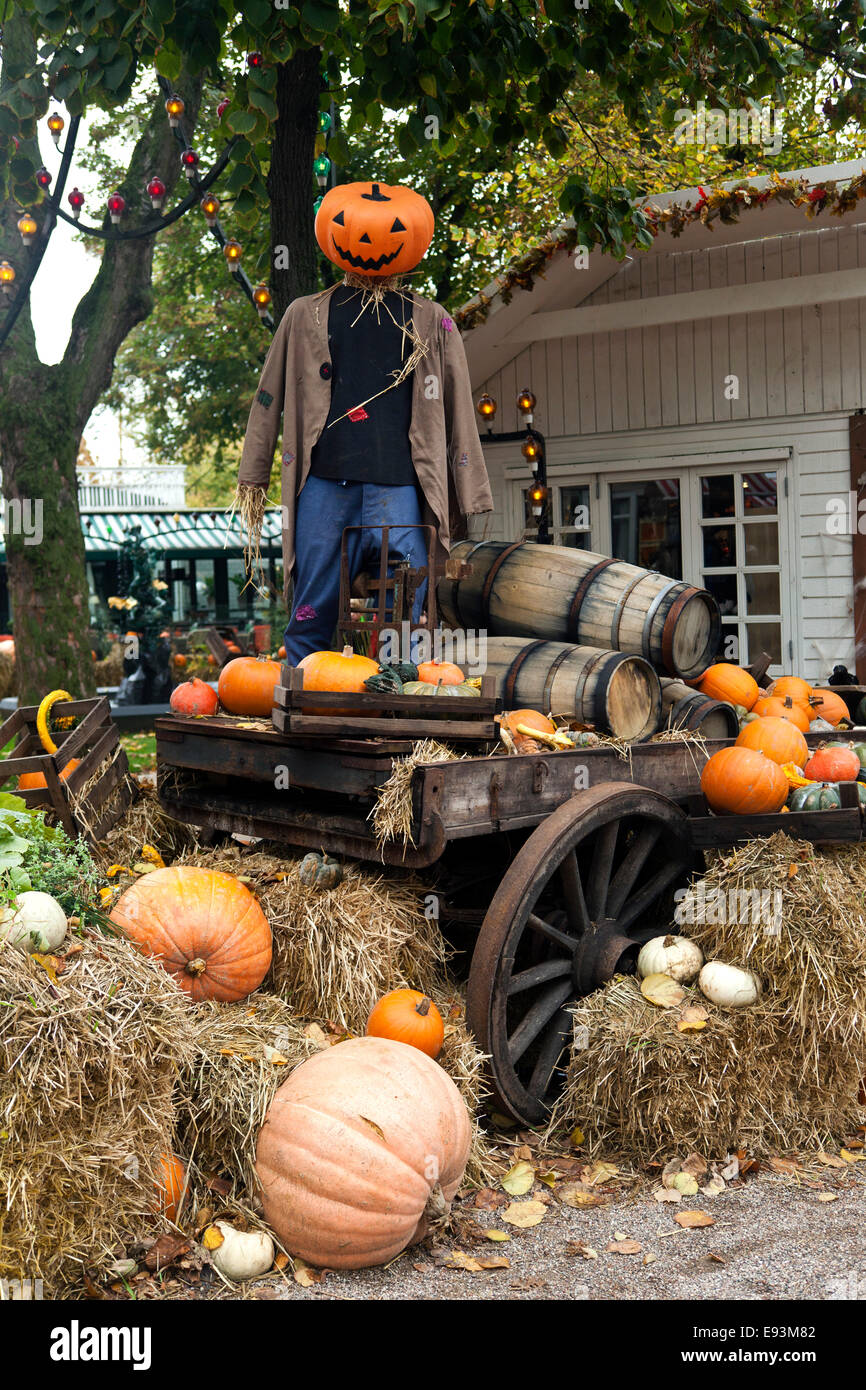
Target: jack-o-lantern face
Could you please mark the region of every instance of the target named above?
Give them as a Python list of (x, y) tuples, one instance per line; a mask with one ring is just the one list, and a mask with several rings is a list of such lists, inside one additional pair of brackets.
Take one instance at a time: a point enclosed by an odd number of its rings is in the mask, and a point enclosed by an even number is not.
[(424, 197), (410, 188), (372, 183), (354, 183), (335, 187), (324, 196), (315, 221), (315, 231), (318, 244), (328, 259), (345, 271), (371, 278), (381, 278), (412, 270), (424, 255), (432, 239), (434, 224), (432, 209)]

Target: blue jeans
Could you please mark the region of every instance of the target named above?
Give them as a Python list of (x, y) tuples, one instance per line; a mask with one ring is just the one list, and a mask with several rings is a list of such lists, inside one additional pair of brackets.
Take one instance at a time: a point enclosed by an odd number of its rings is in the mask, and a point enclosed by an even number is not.
[[(309, 652), (328, 648), (337, 625), (340, 584), (340, 563), (343, 529), (352, 526), (389, 526), (389, 560), (394, 563), (408, 558), (413, 569), (427, 564), (427, 540), (422, 525), (419, 497), (415, 486), (388, 486), (308, 477), (296, 502), (295, 555), (293, 612), (285, 632), (286, 661), (295, 666)], [(381, 531), (372, 530), (350, 533), (347, 539), (350, 581), (367, 565), (377, 572), (382, 541)], [(427, 585), (423, 585), (415, 596), (412, 619), (417, 621)]]

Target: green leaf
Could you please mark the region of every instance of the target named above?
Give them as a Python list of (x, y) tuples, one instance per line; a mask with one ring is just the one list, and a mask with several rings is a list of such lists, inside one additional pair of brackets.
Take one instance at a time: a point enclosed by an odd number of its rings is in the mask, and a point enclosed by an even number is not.
[(25, 814), (29, 814), (27, 804), (23, 798), (12, 793), (6, 792), (0, 792), (0, 811), (9, 810)]
[(267, 27), (273, 12), (269, 0), (244, 0), (243, 9), (243, 19), (249, 27), (264, 31)]
[(432, 73), (423, 73), (419, 75), (418, 81), (421, 88), (427, 95), (436, 98), (438, 90), (436, 76)]
[(265, 115), (268, 119), (273, 121), (277, 119), (278, 113), (277, 103), (270, 94), (250, 85), (249, 94), (250, 103)]
[(229, 129), (234, 133), (240, 135), (249, 135), (255, 130), (257, 123), (257, 116), (250, 110), (236, 110), (226, 113), (225, 119)]
[(338, 5), (330, 0), (304, 0), (301, 11), (301, 18), (311, 29), (330, 34), (337, 33), (343, 20)]
[(156, 53), (154, 61), (157, 72), (171, 81), (176, 81), (182, 69), (183, 61), (181, 54), (169, 40)]

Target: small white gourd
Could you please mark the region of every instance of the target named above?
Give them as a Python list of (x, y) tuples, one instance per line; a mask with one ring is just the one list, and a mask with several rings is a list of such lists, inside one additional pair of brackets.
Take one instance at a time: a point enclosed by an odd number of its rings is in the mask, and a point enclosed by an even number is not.
[(703, 955), (697, 944), (684, 937), (670, 934), (653, 938), (643, 946), (638, 957), (637, 966), (638, 974), (642, 979), (656, 973), (668, 975), (678, 983), (687, 984), (696, 978), (703, 964)]
[(219, 1220), (214, 1223), (223, 1237), (223, 1242), (210, 1252), (212, 1263), (226, 1277), (235, 1282), (239, 1282), (262, 1275), (272, 1268), (274, 1261), (274, 1242), (267, 1232), (259, 1230), (247, 1232), (241, 1231), (227, 1222)]
[(33, 890), (28, 890), (17, 895), (12, 904), (4, 909), (0, 915), (0, 939), (31, 953), (38, 952), (42, 953), (55, 951), (64, 941), (67, 931), (67, 918), (61, 906), (48, 894)]
[(747, 1007), (757, 1002), (761, 992), (761, 984), (758, 978), (753, 972), (718, 961), (712, 961), (704, 965), (698, 979), (698, 986), (704, 995), (721, 1008), (733, 1009)]

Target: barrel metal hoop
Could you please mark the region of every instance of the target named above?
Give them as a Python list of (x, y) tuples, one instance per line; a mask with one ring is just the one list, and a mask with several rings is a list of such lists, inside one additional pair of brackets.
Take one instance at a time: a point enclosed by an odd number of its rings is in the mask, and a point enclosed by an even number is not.
[(580, 582), (574, 594), (569, 610), (566, 627), (568, 639), (573, 642), (579, 642), (578, 629), (580, 610), (589, 589), (597, 577), (608, 567), (618, 562), (616, 558), (606, 558), (591, 568), (584, 576)]
[(551, 710), (550, 700), (554, 678), (560, 666), (571, 654), (571, 647), (566, 644), (563, 649), (551, 663), (542, 693), (542, 712)]
[(484, 623), (489, 623), (489, 601), (493, 583), (502, 565), (515, 550), (524, 544), (523, 540), (518, 540), (507, 545), (496, 558), (487, 574), (481, 593), (482, 619)]
[[(652, 661), (650, 641), (652, 622), (664, 598), (683, 581), (675, 580), (670, 580), (659, 591), (653, 600), (648, 610), (644, 624), (642, 635), (642, 653), (646, 660)], [(692, 588), (689, 592), (698, 592)]]
[(533, 652), (546, 645), (546, 640), (538, 639), (528, 645), (517, 655), (506, 673), (503, 687), (504, 691), (506, 708), (510, 707), (514, 698), (514, 689), (518, 673), (528, 656)]
[(687, 586), (674, 602), (666, 616), (662, 632), (662, 660), (666, 668), (672, 672), (676, 670), (673, 659), (673, 642), (676, 624), (682, 611), (688, 602), (703, 591), (693, 586)]
[(618, 601), (611, 622), (611, 636), (610, 645), (613, 650), (619, 650), (619, 629), (621, 618), (626, 602), (633, 591), (647, 576), (647, 572), (644, 571), (625, 588)]
[[(460, 580), (453, 580), (452, 598), (455, 616), (457, 620), (458, 629), (466, 629), (467, 625), (461, 609), (460, 600)], [(481, 541), (474, 544), (467, 553), (464, 559), (464, 563), (468, 563), (470, 558), (485, 542)]]
[(594, 710), (594, 721), (597, 727), (600, 725), (610, 730), (605, 700), (609, 679), (613, 672), (626, 658), (626, 654), (613, 652), (599, 666), (593, 704)]

